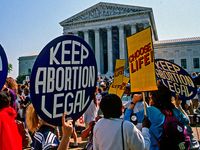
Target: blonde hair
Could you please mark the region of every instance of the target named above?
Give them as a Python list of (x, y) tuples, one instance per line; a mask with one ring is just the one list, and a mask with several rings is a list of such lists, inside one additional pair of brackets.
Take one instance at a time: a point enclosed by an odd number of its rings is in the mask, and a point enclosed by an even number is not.
[(7, 87), (11, 89), (16, 93), (17, 93), (18, 85), (16, 81), (16, 80), (11, 77), (7, 77), (6, 82)]
[(26, 112), (26, 123), (29, 130), (33, 133), (38, 129), (40, 122), (40, 120), (32, 104), (31, 104), (27, 107)]

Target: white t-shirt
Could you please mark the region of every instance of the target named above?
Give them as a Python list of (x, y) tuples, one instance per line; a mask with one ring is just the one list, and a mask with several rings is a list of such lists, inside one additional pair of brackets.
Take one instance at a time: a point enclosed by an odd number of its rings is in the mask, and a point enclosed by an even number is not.
[(93, 101), (92, 101), (87, 109), (84, 114), (84, 122), (88, 124), (89, 122), (94, 121), (95, 121), (95, 119), (97, 116), (98, 108), (94, 103)]
[[(96, 150), (123, 150), (122, 137), (121, 127), (122, 119), (109, 119), (101, 118), (96, 124), (94, 128), (93, 135), (93, 149)], [(142, 133), (137, 129), (135, 125), (128, 121), (124, 121), (123, 127), (124, 141), (124, 150), (148, 150), (150, 147), (150, 138), (149, 129), (145, 128), (142, 129)]]

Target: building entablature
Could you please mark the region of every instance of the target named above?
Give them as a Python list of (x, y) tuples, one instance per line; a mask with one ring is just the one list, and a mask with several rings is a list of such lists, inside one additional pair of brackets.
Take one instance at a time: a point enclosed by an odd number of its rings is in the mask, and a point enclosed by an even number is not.
[(182, 46), (180, 47), (189, 46), (195, 46), (200, 45), (200, 37), (195, 37), (191, 38), (185, 38), (179, 39), (169, 40), (155, 41), (154, 44), (154, 48), (163, 48), (168, 47), (166, 48), (174, 47), (178, 47)]

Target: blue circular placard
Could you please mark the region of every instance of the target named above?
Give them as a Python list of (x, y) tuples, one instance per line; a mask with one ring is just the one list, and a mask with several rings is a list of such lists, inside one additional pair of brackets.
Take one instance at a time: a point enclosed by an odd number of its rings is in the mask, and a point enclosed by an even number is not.
[(169, 88), (172, 93), (177, 94), (179, 95), (182, 100), (186, 100), (191, 99), (197, 94), (197, 88), (193, 81), (193, 80), (191, 77), (183, 68), (176, 64), (166, 60), (162, 59), (156, 59), (155, 61), (155, 65), (156, 75), (157, 79), (161, 81), (165, 86)]
[(5, 83), (7, 77), (8, 71), (8, 63), (6, 55), (4, 50), (2, 46), (0, 44), (0, 89), (2, 89), (2, 88)]
[(88, 44), (84, 40), (79, 37), (71, 35), (65, 35), (56, 38), (47, 44), (40, 53), (37, 58), (34, 64), (31, 76), (30, 85), (31, 96), (32, 102), (39, 116), (45, 121), (51, 124), (56, 125), (62, 125), (61, 118), (63, 113), (67, 111), (67, 117), (77, 120), (87, 109), (92, 99), (91, 96), (95, 91), (97, 75), (97, 67), (94, 53)]

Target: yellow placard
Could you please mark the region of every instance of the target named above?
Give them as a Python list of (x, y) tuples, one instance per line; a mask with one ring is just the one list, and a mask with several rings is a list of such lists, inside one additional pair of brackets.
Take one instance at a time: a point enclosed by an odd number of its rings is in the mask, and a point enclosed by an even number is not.
[(125, 76), (123, 77), (123, 81), (120, 88), (117, 89), (117, 94), (121, 99), (123, 95), (126, 88), (127, 83), (128, 85), (129, 79), (129, 78)]
[(131, 88), (131, 92), (137, 92), (150, 91), (157, 90), (154, 61), (154, 53), (152, 39), (151, 32), (151, 28), (149, 27), (144, 30), (133, 35), (127, 38), (128, 56), (129, 68), (130, 78)]
[(114, 82), (113, 80), (114, 85), (121, 85), (121, 84), (123, 81), (124, 72), (125, 64), (125, 59), (117, 59), (116, 62), (114, 74)]
[(122, 81), (120, 85), (116, 85), (113, 83), (111, 84), (108, 92), (110, 93), (108, 94), (115, 94), (119, 96), (121, 98), (122, 97), (125, 90), (127, 83), (128, 85), (129, 79), (129, 78), (125, 76), (123, 76), (123, 83)]
[(117, 87), (121, 85), (114, 85), (114, 83), (112, 83), (109, 88), (109, 89), (108, 93), (111, 94), (117, 94)]

